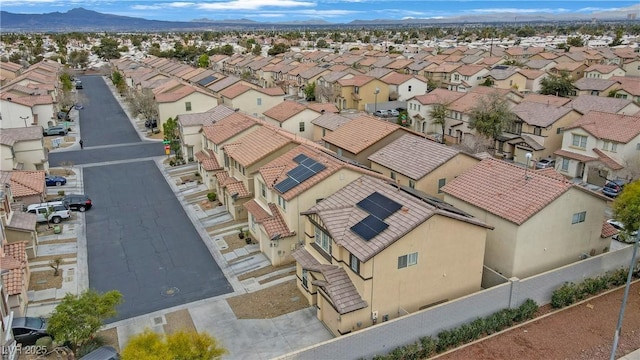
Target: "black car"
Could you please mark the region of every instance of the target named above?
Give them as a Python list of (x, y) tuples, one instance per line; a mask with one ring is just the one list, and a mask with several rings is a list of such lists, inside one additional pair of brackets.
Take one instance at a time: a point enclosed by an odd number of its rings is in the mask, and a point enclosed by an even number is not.
[(91, 209), (92, 205), (92, 201), (87, 195), (79, 194), (70, 194), (56, 200), (66, 202), (69, 206), (71, 210), (76, 210), (82, 212)]
[(623, 180), (611, 180), (606, 183), (602, 190), (602, 193), (607, 196), (610, 197), (614, 198), (618, 196), (621, 191), (623, 190), (625, 183)]
[(47, 327), (45, 319), (36, 317), (19, 317), (13, 319), (12, 326), (13, 335), (15, 340), (23, 345), (34, 345), (39, 338), (50, 336), (46, 331)]

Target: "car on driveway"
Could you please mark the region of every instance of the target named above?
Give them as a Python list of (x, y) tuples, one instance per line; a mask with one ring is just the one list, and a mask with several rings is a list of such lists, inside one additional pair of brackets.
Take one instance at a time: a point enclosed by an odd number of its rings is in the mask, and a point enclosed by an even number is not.
[(612, 236), (612, 239), (623, 242), (628, 243), (633, 243), (638, 234), (638, 230), (630, 232), (627, 231), (622, 223), (613, 219), (610, 219), (606, 221), (620, 232)]
[(399, 116), (399, 114), (398, 110), (394, 109), (389, 109), (391, 110), (387, 110), (388, 116), (395, 117)]
[(69, 112), (63, 111), (59, 111), (57, 115), (58, 120), (61, 120), (70, 121), (70, 117), (68, 113)]
[(622, 180), (610, 180), (612, 181), (607, 181), (605, 185), (602, 190), (602, 193), (607, 196), (613, 198), (617, 197), (619, 194), (623, 189), (626, 183)]
[(44, 318), (34, 317), (18, 317), (13, 319), (12, 326), (13, 335), (15, 340), (23, 345), (34, 345), (39, 338), (50, 336), (47, 332), (47, 325)]
[(537, 161), (536, 165), (536, 169), (542, 169), (551, 168), (555, 168), (555, 160), (549, 158), (545, 158), (538, 161)]
[(388, 113), (387, 112), (386, 110), (377, 110), (374, 112), (374, 116), (381, 117), (386, 117)]
[(54, 126), (43, 130), (43, 135), (45, 136), (60, 135), (65, 136), (68, 132), (67, 128), (64, 126)]
[(45, 222), (49, 221), (55, 224), (60, 223), (63, 219), (67, 219), (71, 217), (71, 211), (69, 205), (63, 202), (59, 201), (50, 202), (35, 204), (28, 205), (26, 210), (28, 213), (35, 214), (37, 222)]
[(59, 176), (45, 175), (45, 178), (46, 186), (58, 186), (65, 185), (67, 181), (67, 179), (61, 176)]
[(58, 199), (58, 201), (62, 201), (68, 204), (71, 210), (76, 210), (82, 212), (91, 209), (92, 205), (92, 201), (87, 195), (81, 194), (70, 194)]

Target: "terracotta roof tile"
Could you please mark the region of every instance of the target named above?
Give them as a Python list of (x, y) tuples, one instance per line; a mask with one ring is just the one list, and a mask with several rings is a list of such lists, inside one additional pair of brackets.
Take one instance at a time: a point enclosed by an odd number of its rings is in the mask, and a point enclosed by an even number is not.
[(581, 128), (583, 129), (598, 139), (605, 140), (609, 140), (625, 144), (637, 137), (640, 133), (640, 117), (597, 111), (591, 111), (584, 115), (578, 119), (570, 126), (565, 129)]
[(381, 80), (387, 84), (395, 85), (399, 85), (404, 83), (412, 79), (415, 76), (407, 74), (403, 74), (393, 71), (379, 79)]
[(402, 128), (400, 126), (366, 115), (362, 115), (346, 123), (334, 131), (326, 135), (323, 139), (326, 142), (336, 146), (352, 153), (357, 154), (379, 141), (390, 134)]
[(253, 196), (246, 188), (243, 182), (236, 179), (232, 177), (226, 177), (223, 188), (224, 187), (226, 188), (228, 193), (232, 196), (236, 193), (238, 198), (245, 198)]
[(316, 125), (329, 130), (334, 131), (341, 126), (351, 121), (352, 119), (339, 114), (331, 113), (326, 113), (311, 121), (312, 124)]
[(11, 172), (10, 185), (14, 197), (20, 197), (36, 195), (41, 195), (45, 193), (45, 171), (21, 171), (15, 170)]
[(374, 80), (375, 78), (369, 76), (363, 75), (357, 75), (350, 78), (342, 79), (338, 80), (338, 83), (342, 86), (356, 86), (360, 87)]
[(534, 171), (528, 171), (525, 178), (525, 169), (503, 161), (491, 159), (485, 159), (453, 180), (441, 189), (447, 194), (516, 224), (521, 225), (534, 215), (543, 209), (573, 186), (571, 182), (550, 177)]
[(320, 113), (339, 113), (339, 110), (334, 103), (321, 103), (315, 102), (313, 103), (308, 103), (307, 106), (310, 109)]
[(619, 231), (614, 227), (610, 224), (608, 222), (604, 221), (602, 226), (601, 233), (601, 238), (607, 238), (612, 236), (618, 233)]
[(604, 165), (613, 170), (620, 170), (624, 168), (624, 166), (619, 163), (618, 162), (618, 161), (612, 158), (599, 149), (595, 148), (593, 149), (592, 149), (599, 157), (598, 161), (602, 162)]
[(211, 150), (207, 149), (208, 150), (203, 150), (196, 153), (195, 156), (196, 160), (201, 164), (205, 171), (211, 171), (218, 170), (222, 169), (215, 156)]
[(250, 86), (245, 83), (237, 83), (235, 84), (230, 86), (224, 89), (219, 92), (220, 95), (230, 99), (233, 99), (250, 90), (254, 88), (253, 86)]
[(250, 133), (245, 135), (233, 144), (224, 145), (224, 151), (241, 165), (247, 167), (271, 153), (292, 142), (289, 138), (283, 136), (273, 129), (266, 127), (261, 127)]
[(616, 81), (620, 83), (620, 89), (625, 91), (634, 96), (640, 96), (640, 78), (628, 76), (624, 77), (619, 77), (615, 76), (610, 79)]
[(563, 157), (573, 159), (584, 162), (597, 161), (598, 159), (599, 158), (592, 157), (585, 155), (572, 152), (560, 149), (554, 152), (554, 154)]
[(234, 110), (229, 107), (225, 105), (219, 105), (206, 112), (199, 113), (195, 113), (183, 114), (178, 115), (178, 122), (183, 126), (208, 126), (213, 124), (220, 120), (229, 116), (233, 114)]
[(43, 139), (42, 131), (43, 132), (42, 127), (38, 126), (29, 126), (31, 127), (13, 128), (3, 129), (0, 133), (0, 144), (12, 146), (16, 143), (14, 142)]
[(234, 113), (210, 126), (203, 126), (202, 130), (206, 138), (216, 144), (220, 144), (234, 136), (244, 131), (257, 124), (257, 121), (253, 118), (245, 114), (238, 112), (234, 112)]
[(26, 252), (26, 242), (16, 242), (18, 243), (5, 244), (3, 247), (3, 255), (0, 259), (0, 268), (4, 270), (9, 270), (9, 272), (1, 276), (8, 295), (14, 295), (21, 294), (27, 281), (26, 276), (27, 259)]
[(458, 99), (464, 95), (464, 93), (452, 91), (445, 89), (437, 88), (432, 91), (428, 93), (423, 95), (416, 96), (412, 98), (419, 102), (423, 105), (436, 104), (448, 104)]
[(37, 222), (37, 215), (31, 213), (25, 212), (19, 212), (17, 211), (12, 214), (10, 222), (6, 225), (7, 227), (24, 231), (35, 231)]
[(594, 78), (579, 78), (574, 84), (575, 87), (580, 90), (596, 90), (601, 91), (611, 87), (618, 82), (610, 79)]
[(418, 136), (410, 134), (406, 134), (395, 140), (370, 156), (369, 160), (415, 180), (419, 180), (461, 152), (452, 148)]
[(585, 73), (594, 71), (603, 74), (608, 74), (616, 70), (620, 69), (620, 67), (616, 65), (595, 64), (588, 67), (588, 68), (584, 70)]
[(542, 127), (546, 128), (546, 127), (550, 126), (558, 120), (573, 110), (569, 107), (562, 107), (534, 102), (522, 102), (512, 108), (512, 112), (516, 114), (521, 120), (530, 125)]
[(306, 108), (305, 106), (295, 101), (284, 101), (271, 108), (264, 112), (263, 114), (268, 117), (279, 122), (283, 122), (287, 120), (297, 114), (305, 110)]
[(629, 99), (622, 99), (605, 97), (590, 95), (581, 95), (572, 100), (569, 106), (584, 114), (594, 110), (604, 112), (615, 114), (622, 110), (627, 106), (633, 102)]
[(279, 87), (275, 87), (271, 88), (259, 88), (255, 90), (266, 95), (271, 96), (281, 96), (285, 94), (283, 90)]
[(562, 106), (571, 102), (570, 98), (559, 97), (550, 95), (545, 95), (530, 93), (525, 96), (522, 100), (522, 102), (535, 102), (539, 103), (552, 105), (557, 106)]
[(255, 199), (253, 199), (249, 201), (243, 204), (243, 205), (247, 210), (250, 214), (251, 213), (256, 222), (260, 222), (265, 219), (271, 217), (271, 214), (264, 209)]
[(312, 283), (323, 288), (329, 297), (331, 301), (340, 314), (344, 314), (368, 307), (366, 300), (365, 302), (358, 292), (355, 286), (344, 269), (336, 266), (328, 269), (323, 269), (322, 273), (325, 280), (316, 280)]

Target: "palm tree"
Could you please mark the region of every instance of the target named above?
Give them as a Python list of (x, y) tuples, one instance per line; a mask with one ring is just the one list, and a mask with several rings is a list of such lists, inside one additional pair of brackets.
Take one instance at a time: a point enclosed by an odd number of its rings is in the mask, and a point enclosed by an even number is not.
[(445, 126), (446, 122), (447, 108), (445, 104), (440, 103), (434, 105), (429, 112), (429, 116), (431, 117), (434, 124), (441, 126), (442, 134), (441, 140), (440, 142), (444, 144), (445, 142)]

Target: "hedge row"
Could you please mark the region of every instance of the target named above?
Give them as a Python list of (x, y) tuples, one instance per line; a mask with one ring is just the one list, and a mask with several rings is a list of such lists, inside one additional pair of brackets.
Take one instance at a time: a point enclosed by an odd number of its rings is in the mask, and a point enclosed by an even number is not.
[(595, 278), (588, 278), (579, 284), (571, 283), (566, 283), (552, 293), (551, 304), (553, 308), (560, 308), (568, 306), (589, 296), (597, 294), (605, 290), (625, 284), (628, 276), (628, 269), (619, 269)]
[(471, 322), (449, 330), (445, 330), (440, 332), (435, 339), (430, 336), (421, 338), (418, 342), (401, 347), (395, 349), (386, 355), (377, 355), (372, 359), (377, 360), (415, 360), (427, 358), (434, 355), (500, 331), (519, 323), (533, 318), (538, 309), (538, 305), (532, 299), (527, 299), (519, 308), (513, 309), (504, 309), (489, 316), (484, 318), (479, 318)]

